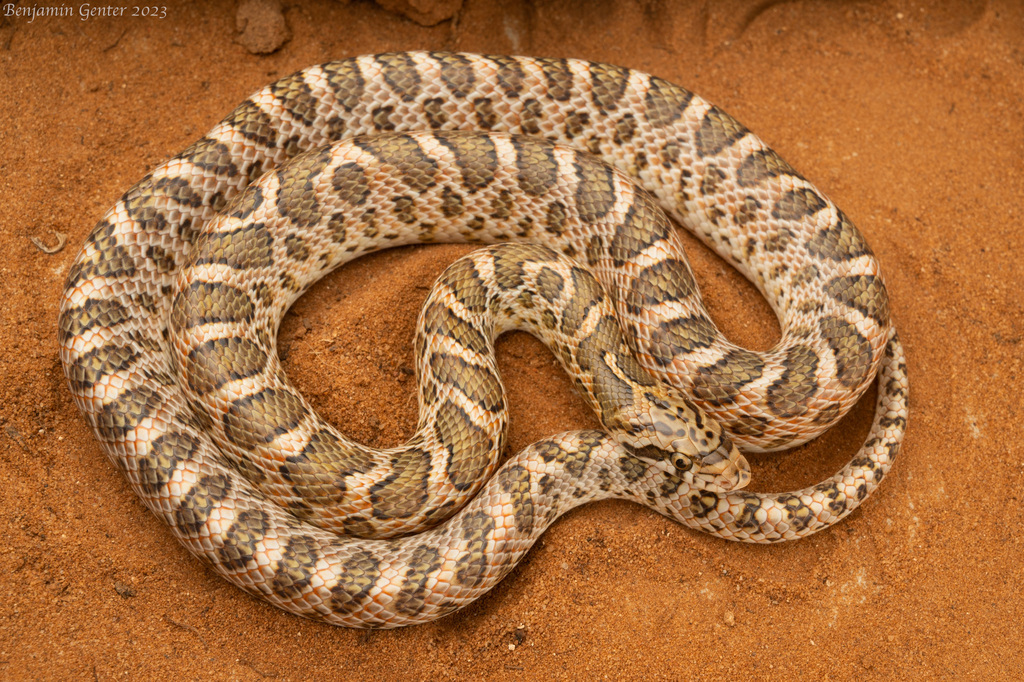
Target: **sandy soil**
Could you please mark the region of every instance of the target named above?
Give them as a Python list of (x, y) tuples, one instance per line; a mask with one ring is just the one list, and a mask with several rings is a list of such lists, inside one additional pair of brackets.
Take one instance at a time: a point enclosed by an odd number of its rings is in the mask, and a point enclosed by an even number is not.
[[(255, 57), (237, 42), (233, 4), (168, 6), (165, 18), (0, 17), (0, 411), (0, 677), (249, 679), (628, 678), (1020, 679), (1024, 653), (1021, 409), (1024, 259), (1021, 245), (1024, 187), (1024, 12), (1016, 2), (675, 2), (654, 0), (491, 3), (468, 0), (457, 19), (426, 28), (366, 2), (295, 4), (284, 11), (293, 38), (274, 54)], [(431, 625), (391, 632), (357, 632), (310, 623), (276, 610), (228, 585), (186, 552), (142, 505), (103, 454), (72, 402), (58, 361), (55, 324), (62, 281), (87, 233), (108, 206), (151, 167), (185, 147), (255, 88), (311, 63), (365, 53), (416, 48), (581, 57), (643, 69), (693, 89), (739, 118), (835, 200), (860, 227), (883, 264), (896, 321), (907, 349), (912, 393), (910, 429), (899, 462), (878, 493), (839, 527), (791, 545), (737, 546), (681, 528), (642, 507), (625, 503), (592, 504), (559, 521), (501, 586), (471, 607)], [(377, 445), (400, 443), (415, 427), (415, 391), (407, 375), (415, 315), (432, 281), (464, 247), (401, 249), (365, 259), (329, 277), (297, 304), (280, 334), (288, 371), (322, 413), (360, 440)], [(548, 352), (529, 337), (512, 334), (500, 343), (500, 360), (514, 412), (512, 450), (552, 432), (595, 424)], [(732, 338), (753, 348), (768, 348), (779, 333), (773, 315), (749, 284), (691, 240), (695, 268), (715, 318)], [(753, 458), (756, 490), (791, 489), (813, 483), (840, 467), (861, 442), (872, 417), (869, 395), (834, 432), (793, 453)], [(47, 256), (29, 238), (52, 242), (51, 229), (69, 234), (67, 248)]]

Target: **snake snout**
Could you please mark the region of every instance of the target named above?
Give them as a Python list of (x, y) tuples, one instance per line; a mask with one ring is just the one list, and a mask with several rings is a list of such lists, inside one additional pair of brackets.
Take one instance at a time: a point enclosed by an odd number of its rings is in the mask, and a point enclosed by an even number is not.
[(750, 470), (748, 462), (728, 437), (723, 437), (720, 444), (715, 450), (703, 455), (696, 460), (694, 468), (694, 478), (703, 483), (706, 489), (713, 492), (728, 492), (738, 490), (747, 486), (750, 481)]

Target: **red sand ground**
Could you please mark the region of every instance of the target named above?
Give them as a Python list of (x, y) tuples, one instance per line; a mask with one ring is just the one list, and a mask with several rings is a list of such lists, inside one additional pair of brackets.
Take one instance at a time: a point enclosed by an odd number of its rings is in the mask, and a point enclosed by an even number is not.
[[(1021, 358), (1024, 338), (1021, 201), (1024, 196), (1024, 12), (1016, 2), (672, 2), (665, 0), (492, 3), (468, 0), (459, 17), (428, 29), (365, 2), (297, 4), (284, 12), (293, 38), (272, 56), (254, 57), (235, 41), (234, 5), (168, 6), (166, 19), (0, 18), (0, 249), (0, 376), (0, 675), (6, 677), (252, 679), (590, 678), (1020, 679), (1022, 664)], [(582, 57), (642, 69), (693, 89), (738, 117), (834, 199), (862, 230), (883, 264), (896, 322), (907, 347), (912, 394), (911, 425), (900, 460), (878, 493), (839, 527), (791, 545), (738, 546), (687, 530), (635, 504), (593, 504), (559, 521), (501, 586), (469, 608), (433, 624), (394, 632), (359, 632), (318, 625), (280, 612), (230, 586), (185, 552), (138, 500), (103, 454), (71, 401), (58, 360), (55, 323), (62, 280), (86, 235), (103, 211), (150, 168), (182, 149), (259, 86), (309, 64), (358, 54), (418, 48)], [(431, 281), (464, 247), (398, 249), (365, 259), (329, 277), (296, 305), (281, 333), (288, 371), (323, 414), (354, 436), (376, 446), (399, 443), (416, 423), (414, 389), (407, 377), (415, 315)], [(514, 411), (512, 451), (548, 433), (595, 424), (548, 352), (529, 337), (512, 334), (500, 343), (500, 361)], [(779, 333), (772, 314), (750, 285), (690, 239), (695, 268), (715, 318), (732, 338), (753, 348), (768, 348)], [(754, 457), (755, 490), (794, 489), (830, 475), (858, 447), (870, 422), (870, 396), (832, 433), (790, 454)], [(47, 256), (29, 242), (55, 229), (69, 234), (68, 248)]]

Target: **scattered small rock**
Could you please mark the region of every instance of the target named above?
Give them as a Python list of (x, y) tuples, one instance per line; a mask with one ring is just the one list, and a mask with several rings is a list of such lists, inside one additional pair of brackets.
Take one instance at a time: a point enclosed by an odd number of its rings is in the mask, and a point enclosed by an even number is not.
[(236, 29), (240, 34), (237, 39), (251, 54), (270, 54), (279, 49), (291, 36), (285, 20), (279, 0), (244, 0), (239, 4), (236, 14)]
[(125, 599), (128, 599), (136, 596), (136, 591), (131, 586), (118, 582), (114, 582), (114, 588), (118, 595)]
[(724, 623), (730, 627), (734, 627), (736, 623), (734, 614), (730, 611), (726, 611), (724, 615)]
[(401, 15), (423, 26), (432, 26), (453, 18), (462, 6), (462, 0), (376, 0), (377, 4), (385, 10)]

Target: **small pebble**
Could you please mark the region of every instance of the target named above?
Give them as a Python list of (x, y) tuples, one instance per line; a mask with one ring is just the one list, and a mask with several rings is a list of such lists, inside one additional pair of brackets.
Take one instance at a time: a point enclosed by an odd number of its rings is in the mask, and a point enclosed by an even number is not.
[(131, 586), (118, 582), (114, 582), (114, 588), (118, 595), (125, 599), (128, 599), (136, 596), (135, 590)]
[(278, 49), (291, 37), (282, 12), (280, 0), (244, 0), (238, 6), (236, 14), (236, 28), (239, 33), (238, 40), (251, 54), (270, 54)]

